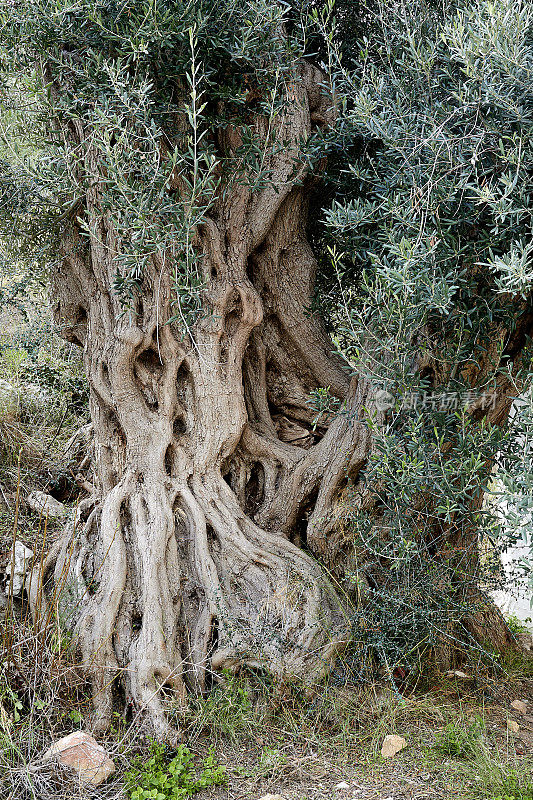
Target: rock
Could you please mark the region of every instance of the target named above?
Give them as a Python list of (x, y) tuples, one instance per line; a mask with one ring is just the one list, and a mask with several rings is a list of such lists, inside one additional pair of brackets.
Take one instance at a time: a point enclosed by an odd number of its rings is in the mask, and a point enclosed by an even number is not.
[(278, 794), (274, 795), (270, 794), (268, 794), (259, 799), (260, 800), (285, 800), (285, 798)]
[(512, 720), (508, 720), (507, 722), (507, 726), (509, 730), (513, 733), (517, 734), (519, 732), (520, 728), (519, 724), (516, 721)]
[(345, 790), (350, 788), (349, 784), (345, 782), (338, 783), (335, 787), (336, 790)]
[(33, 551), (26, 547), (23, 543), (16, 541), (13, 548), (11, 549), (6, 567), (5, 578), (5, 594), (9, 595), (11, 592), (14, 597), (20, 596), (24, 585), (26, 575), (29, 571), (30, 563), (34, 555)]
[(63, 765), (71, 768), (83, 783), (93, 786), (99, 786), (109, 778), (115, 771), (115, 765), (102, 746), (89, 734), (83, 731), (77, 731), (55, 742), (44, 755), (43, 760), (48, 761), (54, 759)]
[(522, 715), (526, 715), (527, 711), (527, 701), (516, 699), (511, 702), (511, 707)]
[(39, 514), (49, 518), (61, 518), (65, 516), (67, 512), (66, 508), (63, 504), (56, 500), (51, 496), (43, 492), (35, 491), (27, 496), (26, 501), (27, 505), (34, 511)]
[(381, 755), (386, 759), (395, 755), (407, 746), (407, 742), (403, 737), (396, 735), (387, 735), (384, 739), (381, 750)]
[(454, 677), (462, 679), (469, 679), (472, 677), (460, 670), (450, 670), (446, 672), (446, 676), (450, 677)]

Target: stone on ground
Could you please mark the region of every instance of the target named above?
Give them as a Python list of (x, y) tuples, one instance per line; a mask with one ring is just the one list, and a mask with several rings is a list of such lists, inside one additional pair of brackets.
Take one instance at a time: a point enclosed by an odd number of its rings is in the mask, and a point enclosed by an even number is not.
[(65, 506), (50, 495), (40, 491), (35, 491), (27, 495), (26, 502), (30, 509), (43, 516), (51, 518), (61, 518), (66, 515), (67, 511)]
[(270, 794), (268, 794), (259, 799), (260, 800), (285, 800), (285, 798), (278, 794), (274, 795)]
[(115, 765), (102, 746), (89, 734), (83, 731), (77, 731), (55, 742), (43, 756), (44, 761), (55, 759), (61, 764), (72, 769), (83, 783), (93, 786), (99, 786), (109, 778), (115, 771)]
[(381, 755), (386, 759), (395, 755), (407, 746), (407, 742), (403, 737), (396, 735), (388, 735), (384, 738), (381, 750)]
[(526, 715), (527, 711), (527, 701), (516, 699), (511, 702), (511, 707), (522, 715)]
[(6, 595), (12, 593), (13, 597), (17, 597), (21, 594), (24, 584), (26, 575), (29, 570), (30, 563), (34, 555), (33, 551), (17, 540), (10, 552), (6, 568), (5, 579), (5, 591)]
[(519, 732), (520, 728), (519, 724), (516, 721), (512, 720), (508, 720), (507, 725), (508, 728), (512, 733), (516, 733), (515, 734)]

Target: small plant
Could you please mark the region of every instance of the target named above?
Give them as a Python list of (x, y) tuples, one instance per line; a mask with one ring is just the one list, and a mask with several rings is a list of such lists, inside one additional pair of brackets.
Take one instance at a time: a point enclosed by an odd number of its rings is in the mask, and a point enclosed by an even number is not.
[(500, 785), (497, 788), (498, 794), (493, 795), (492, 800), (533, 800), (533, 783), (529, 780), (525, 780), (516, 771), (511, 769), (506, 776), (502, 776)]
[(287, 757), (280, 749), (268, 747), (262, 750), (260, 757), (252, 769), (244, 767), (237, 768), (237, 772), (243, 777), (253, 778), (256, 781), (262, 778), (271, 777), (282, 772), (287, 765), (288, 761)]
[(533, 800), (532, 762), (530, 757), (523, 760), (510, 759), (508, 751), (500, 752), (495, 742), (480, 743), (473, 758), (462, 766), (461, 773), (471, 781), (471, 785), (475, 787), (475, 797), (481, 800)]
[(164, 746), (152, 744), (150, 758), (145, 762), (138, 756), (134, 761), (132, 767), (125, 775), (125, 788), (129, 800), (183, 800), (208, 787), (221, 785), (226, 782), (226, 770), (224, 766), (217, 765), (212, 751), (204, 760), (200, 774), (194, 772), (193, 757), (189, 749), (184, 745), (179, 745), (172, 759), (168, 762), (168, 749)]
[(17, 694), (12, 688), (2, 672), (0, 672), (0, 727), (4, 728), (7, 725), (20, 722), (21, 717), (21, 713), (23, 709), (23, 704)]
[(501, 665), (508, 674), (513, 674), (521, 678), (529, 678), (533, 677), (533, 659), (528, 652), (513, 651), (509, 650), (501, 659)]
[(466, 725), (459, 722), (451, 722), (438, 734), (433, 746), (434, 750), (443, 755), (450, 756), (455, 758), (470, 759), (474, 757), (478, 751), (481, 742), (483, 730), (483, 725), (480, 720), (476, 720), (472, 723)]
[(528, 618), (524, 621), (520, 620), (516, 615), (509, 615), (506, 619), (508, 627), (512, 633), (516, 636), (529, 633), (528, 625), (532, 622), (531, 618)]
[(243, 675), (235, 675), (229, 672), (224, 672), (224, 682), (214, 687), (206, 699), (198, 699), (194, 705), (194, 725), (200, 729), (208, 728), (214, 733), (228, 738), (234, 741), (243, 733), (248, 733), (254, 726), (257, 720), (257, 716), (254, 710), (253, 698), (248, 684)]

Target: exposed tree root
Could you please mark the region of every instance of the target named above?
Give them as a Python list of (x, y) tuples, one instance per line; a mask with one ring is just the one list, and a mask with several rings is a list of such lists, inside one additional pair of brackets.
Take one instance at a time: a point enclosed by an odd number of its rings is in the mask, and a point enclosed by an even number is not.
[[(172, 481), (172, 490), (164, 486), (158, 491), (138, 487), (129, 473), (106, 497), (98, 514), (91, 514), (82, 533), (54, 553), (45, 570), (70, 575), (68, 603), (79, 605), (71, 616), (93, 690), (97, 730), (111, 724), (113, 682), (121, 677), (128, 697), (148, 719), (155, 734), (168, 740), (178, 736), (166, 720), (167, 697), (172, 696), (175, 708), (186, 708), (186, 686), (203, 689), (210, 670), (232, 669), (245, 664), (263, 667), (282, 678), (313, 682), (328, 671), (336, 654), (347, 642), (350, 623), (346, 612), (318, 565), (284, 536), (263, 531), (243, 513), (230, 488), (223, 480), (190, 477), (189, 484)], [(90, 543), (97, 530), (99, 566)]]

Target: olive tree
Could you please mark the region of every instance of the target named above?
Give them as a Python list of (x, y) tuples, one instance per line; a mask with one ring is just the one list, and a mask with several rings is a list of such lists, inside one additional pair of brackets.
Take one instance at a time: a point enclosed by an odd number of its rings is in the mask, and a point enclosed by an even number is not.
[[(6, 186), (36, 230), (39, 216), (58, 233), (50, 280), (55, 317), (61, 335), (83, 348), (94, 435), (94, 488), (78, 507), (76, 520), (49, 554), (39, 580), (66, 584), (65, 623), (72, 627), (93, 685), (98, 724), (109, 725), (115, 678), (162, 736), (173, 736), (164, 711), (169, 693), (185, 708), (187, 688), (205, 689), (211, 672), (246, 664), (307, 681), (319, 680), (348, 643), (353, 622), (348, 597), (383, 591), (398, 555), (416, 544), (425, 564), (440, 559), (448, 565), (446, 592), (453, 594), (462, 582), (475, 590), (469, 628), (475, 639), (488, 619), (496, 648), (511, 641), (502, 618), (479, 591), (477, 537), (482, 486), (496, 452), (532, 324), (527, 235), (527, 124), (523, 84), (531, 64), (525, 36), (530, 12), (503, 0), (495, 4), (500, 27), (492, 33), (489, 5), (468, 13), (417, 5), (411, 12), (357, 11), (351, 6), (198, 0), (104, 2), (37, 0), (30, 6), (3, 2), (3, 38), (6, 96), (15, 86), (31, 100), (42, 156), (25, 176), (18, 160), (8, 158)], [(400, 394), (416, 384), (417, 391), (475, 391), (469, 405), (436, 422), (397, 413)], [(318, 271), (321, 302), (315, 303)]]

